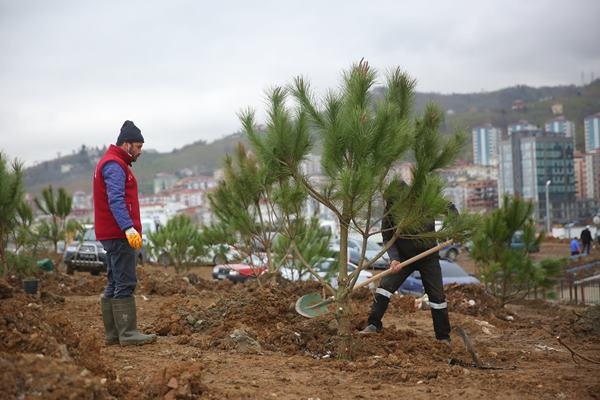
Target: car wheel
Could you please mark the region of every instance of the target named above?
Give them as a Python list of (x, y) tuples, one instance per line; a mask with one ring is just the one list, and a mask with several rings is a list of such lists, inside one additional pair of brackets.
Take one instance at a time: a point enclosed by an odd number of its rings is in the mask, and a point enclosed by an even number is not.
[(449, 249), (446, 256), (449, 260), (454, 261), (457, 259), (458, 255), (458, 251), (455, 249)]

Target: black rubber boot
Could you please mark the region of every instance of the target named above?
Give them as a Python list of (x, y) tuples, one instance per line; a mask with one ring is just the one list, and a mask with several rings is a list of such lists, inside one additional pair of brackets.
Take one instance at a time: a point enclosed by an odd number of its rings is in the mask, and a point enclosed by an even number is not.
[(154, 334), (147, 335), (137, 331), (137, 324), (135, 300), (133, 296), (125, 298), (119, 299), (112, 299), (112, 304), (114, 319), (118, 333), (119, 342), (122, 346), (131, 345), (141, 345), (156, 342), (156, 335)]
[(101, 302), (102, 317), (104, 326), (105, 334), (105, 344), (110, 345), (119, 344), (119, 338), (117, 329), (115, 323), (114, 319), (112, 306), (111, 299), (105, 298), (102, 294), (100, 304)]
[(449, 321), (448, 312), (448, 308), (438, 309), (433, 309), (432, 307), (431, 312), (436, 339), (441, 340), (450, 340), (450, 335), (451, 327)]
[(390, 300), (389, 298), (381, 294), (377, 293), (371, 306), (371, 311), (368, 320), (369, 325), (373, 325), (377, 330), (377, 331), (381, 331), (383, 326), (382, 323), (382, 319), (388, 307)]

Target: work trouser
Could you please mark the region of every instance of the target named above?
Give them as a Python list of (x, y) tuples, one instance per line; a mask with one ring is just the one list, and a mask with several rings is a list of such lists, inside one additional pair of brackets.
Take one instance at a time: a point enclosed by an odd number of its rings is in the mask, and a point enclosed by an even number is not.
[(112, 239), (110, 240), (102, 240), (101, 243), (106, 251), (107, 265), (107, 285), (104, 292), (104, 297), (117, 299), (131, 297), (137, 285), (136, 270), (136, 251), (131, 247), (126, 239)]
[(590, 254), (591, 244), (591, 242), (582, 242), (582, 253), (588, 255)]
[(429, 258), (410, 265), (397, 272), (383, 277), (376, 292), (369, 317), (368, 322), (378, 328), (382, 328), (382, 319), (384, 314), (387, 309), (392, 294), (396, 292), (400, 286), (413, 271), (419, 270), (426, 295), (428, 295), (435, 335), (438, 340), (449, 339), (451, 327), (449, 322), (447, 305), (444, 294), (441, 269), (438, 258)]

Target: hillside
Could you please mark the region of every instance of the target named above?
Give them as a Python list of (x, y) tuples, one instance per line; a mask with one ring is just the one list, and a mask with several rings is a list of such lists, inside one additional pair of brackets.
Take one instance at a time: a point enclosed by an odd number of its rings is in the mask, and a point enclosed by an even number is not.
[[(224, 156), (232, 151), (237, 143), (243, 139), (240, 134), (233, 134), (210, 143), (200, 141), (166, 153), (161, 153), (151, 150), (146, 150), (136, 163), (134, 169), (142, 193), (151, 193), (153, 189), (153, 178), (158, 172), (175, 173), (187, 167), (199, 175), (211, 175), (214, 171), (222, 166)], [(80, 190), (90, 193), (92, 189), (92, 178), (94, 166), (99, 156), (104, 153), (105, 149), (87, 149), (83, 145), (79, 153), (44, 162), (26, 169), (26, 190), (36, 196), (42, 188), (51, 184), (55, 187), (63, 187), (70, 193)], [(71, 166), (69, 171), (63, 172), (65, 165)]]
[[(545, 122), (555, 117), (552, 113), (551, 108), (553, 104), (558, 103), (563, 105), (565, 118), (572, 121), (576, 124), (576, 147), (583, 152), (584, 146), (584, 137), (583, 118), (600, 111), (600, 79), (588, 85), (583, 87), (567, 86), (534, 88), (526, 86), (519, 86), (486, 93), (458, 94), (445, 95), (432, 93), (418, 94), (416, 98), (417, 109), (422, 109), (428, 101), (440, 105), (445, 111), (452, 110), (455, 114), (448, 114), (446, 118), (446, 130), (463, 129), (469, 131), (474, 127), (488, 122), (505, 130), (508, 125), (519, 120), (524, 119), (543, 128)], [(512, 104), (514, 100), (522, 100), (527, 107), (523, 110), (512, 110)], [(470, 146), (463, 153), (463, 158), (470, 160), (473, 159)]]
[[(489, 122), (506, 130), (507, 124), (523, 119), (540, 126), (553, 117), (550, 106), (560, 102), (564, 108), (564, 116), (576, 123), (577, 139), (577, 148), (583, 150), (583, 118), (600, 110), (600, 79), (586, 86), (565, 86), (534, 88), (523, 85), (490, 92), (459, 94), (416, 93), (416, 112), (420, 113), (428, 102), (434, 102), (447, 112), (445, 124), (442, 131), (449, 132), (459, 128), (470, 132), (472, 127)], [(214, 170), (221, 167), (225, 155), (233, 150), (236, 143), (243, 138), (238, 132), (228, 136), (210, 143), (198, 141), (166, 153), (146, 150), (135, 167), (141, 191), (149, 194), (152, 190), (152, 178), (159, 172), (175, 173), (186, 167), (198, 174), (211, 175)], [(91, 191), (91, 179), (97, 155), (102, 153), (105, 149), (87, 149), (83, 145), (77, 153), (41, 163), (26, 170), (26, 182), (27, 190), (35, 195), (44, 187), (51, 184), (56, 187), (64, 187), (71, 193), (77, 190)], [(468, 161), (472, 160), (471, 136), (460, 157)], [(512, 104), (514, 100), (522, 100), (527, 107), (523, 110), (511, 110)], [(385, 88), (374, 88), (375, 97), (383, 95)]]

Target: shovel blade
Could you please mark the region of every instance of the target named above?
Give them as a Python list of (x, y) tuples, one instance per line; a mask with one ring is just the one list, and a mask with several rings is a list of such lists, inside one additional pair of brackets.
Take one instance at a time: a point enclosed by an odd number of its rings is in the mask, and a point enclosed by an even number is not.
[(324, 299), (320, 294), (321, 293), (310, 293), (300, 297), (296, 302), (295, 306), (296, 312), (305, 317), (309, 318), (313, 318), (319, 316), (324, 315), (332, 311), (331, 309), (332, 305), (332, 301), (328, 298)]

